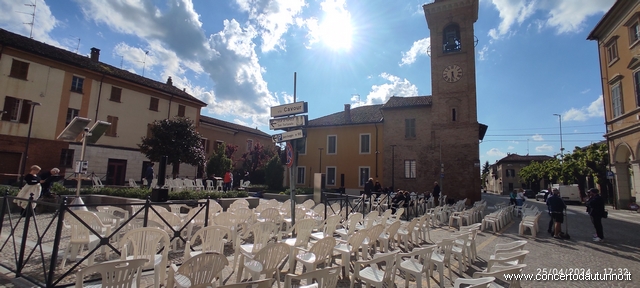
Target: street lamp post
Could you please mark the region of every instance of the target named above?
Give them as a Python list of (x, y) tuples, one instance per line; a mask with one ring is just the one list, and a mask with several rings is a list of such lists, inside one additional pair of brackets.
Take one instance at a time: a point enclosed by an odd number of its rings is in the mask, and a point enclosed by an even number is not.
[(34, 113), (35, 106), (39, 106), (42, 105), (38, 102), (35, 102), (31, 101), (27, 103), (31, 105), (31, 112), (29, 125), (27, 137), (25, 147), (25, 151), (22, 158), (20, 168), (20, 186), (21, 188), (24, 182), (24, 176), (22, 175), (24, 172), (26, 164), (26, 161), (28, 157), (28, 151), (29, 147), (33, 121)]
[(395, 146), (397, 145), (391, 145), (392, 149), (392, 164), (391, 171), (392, 177), (391, 182), (392, 192), (395, 191), (395, 181), (394, 183), (395, 177)]
[(322, 173), (321, 167), (322, 165), (321, 166), (322, 158), (322, 152), (324, 148), (318, 148), (319, 152), (319, 167), (318, 172), (321, 173)]
[(562, 115), (560, 114), (553, 114), (554, 116), (558, 116), (559, 120), (560, 141), (560, 145), (561, 159), (563, 156), (563, 150), (564, 152), (563, 144), (562, 127)]

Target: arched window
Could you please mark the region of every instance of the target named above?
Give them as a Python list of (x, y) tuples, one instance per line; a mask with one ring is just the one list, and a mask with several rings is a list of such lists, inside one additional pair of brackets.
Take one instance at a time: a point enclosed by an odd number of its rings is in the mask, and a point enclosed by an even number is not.
[(443, 33), (443, 52), (446, 53), (458, 52), (461, 48), (460, 33), (459, 26), (456, 24), (451, 24), (444, 28)]

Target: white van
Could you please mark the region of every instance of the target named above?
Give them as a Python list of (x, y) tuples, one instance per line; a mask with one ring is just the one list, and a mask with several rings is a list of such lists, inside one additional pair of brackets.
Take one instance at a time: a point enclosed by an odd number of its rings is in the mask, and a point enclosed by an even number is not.
[(566, 202), (576, 202), (580, 203), (582, 202), (582, 198), (580, 194), (579, 188), (577, 184), (567, 185), (552, 184), (552, 188), (556, 188), (559, 190), (561, 198)]

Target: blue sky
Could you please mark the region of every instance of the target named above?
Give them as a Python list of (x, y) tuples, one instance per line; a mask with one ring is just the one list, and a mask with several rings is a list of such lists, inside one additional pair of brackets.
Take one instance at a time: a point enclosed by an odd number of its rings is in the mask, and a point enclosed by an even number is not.
[[(297, 71), (297, 100), (308, 102), (310, 119), (341, 111), (348, 102), (354, 106), (382, 103), (392, 96), (431, 95), (430, 58), (427, 54), (430, 34), (421, 7), (425, 1), (357, 0), (232, 0), (223, 1), (185, 0), (80, 0), (76, 1), (0, 0), (0, 27), (60, 47), (85, 55), (94, 47), (101, 49), (101, 61), (146, 76), (163, 82), (171, 75), (174, 83), (209, 104), (202, 112), (206, 115), (268, 131), (269, 107), (290, 102), (293, 97), (293, 73)], [(480, 147), (480, 160), (492, 163), (510, 153), (541, 155), (554, 155), (560, 152), (559, 119), (552, 114), (562, 114), (563, 145), (566, 151), (604, 139), (604, 116), (596, 43), (584, 39), (615, 0), (480, 0), (479, 20), (475, 24), (478, 113), (478, 120), (490, 127)], [(30, 4), (37, 3), (33, 33), (29, 24), (33, 8)]]

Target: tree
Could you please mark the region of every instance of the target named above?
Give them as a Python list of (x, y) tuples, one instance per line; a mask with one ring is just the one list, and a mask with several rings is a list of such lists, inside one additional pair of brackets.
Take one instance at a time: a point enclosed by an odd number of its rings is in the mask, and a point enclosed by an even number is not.
[(226, 172), (232, 169), (233, 165), (232, 160), (227, 157), (226, 152), (225, 146), (221, 145), (217, 145), (216, 149), (209, 159), (206, 167), (207, 175), (214, 175), (218, 177), (223, 177)]
[(486, 161), (483, 166), (482, 168), (481, 175), (481, 184), (484, 188), (486, 182), (487, 176), (488, 178), (490, 168), (489, 161)]
[(251, 177), (256, 174), (256, 171), (263, 170), (266, 166), (268, 161), (276, 154), (274, 149), (270, 149), (261, 144), (258, 141), (250, 151), (245, 153), (240, 157), (243, 161), (242, 169), (249, 172)]
[(200, 134), (196, 131), (194, 122), (187, 118), (177, 117), (172, 120), (168, 119), (154, 121), (151, 125), (150, 130), (150, 137), (142, 137), (142, 142), (138, 145), (141, 152), (145, 154), (148, 159), (158, 163), (163, 155), (168, 157), (168, 163), (173, 165), (172, 175), (175, 177), (179, 174), (179, 164), (182, 163), (198, 166), (203, 165), (205, 161), (205, 153)]
[(283, 185), (282, 185), (284, 178), (284, 168), (281, 163), (281, 159), (279, 155), (274, 155), (269, 161), (266, 166), (265, 171), (265, 182), (270, 190), (278, 190), (282, 189)]

